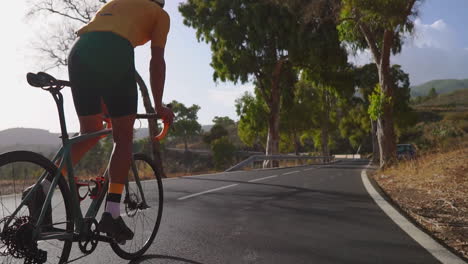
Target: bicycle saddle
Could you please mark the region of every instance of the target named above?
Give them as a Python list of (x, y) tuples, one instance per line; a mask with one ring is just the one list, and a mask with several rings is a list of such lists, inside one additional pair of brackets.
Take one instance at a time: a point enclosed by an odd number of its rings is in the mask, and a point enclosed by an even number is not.
[(70, 86), (70, 82), (66, 81), (57, 80), (51, 75), (47, 73), (43, 72), (38, 72), (37, 74), (29, 72), (30, 73), (26, 74), (26, 78), (28, 81), (29, 85), (36, 87), (44, 88), (45, 87), (51, 87), (59, 88), (56, 86)]
[(57, 81), (54, 77), (44, 72), (40, 72), (36, 74), (32, 73), (27, 73), (27, 80), (30, 85), (36, 87), (43, 87), (52, 86), (56, 85)]

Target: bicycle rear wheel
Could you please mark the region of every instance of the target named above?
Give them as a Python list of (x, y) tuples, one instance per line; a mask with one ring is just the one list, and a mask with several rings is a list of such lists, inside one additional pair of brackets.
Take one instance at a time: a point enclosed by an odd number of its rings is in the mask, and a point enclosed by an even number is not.
[[(37, 221), (32, 215), (26, 205), (21, 206), (16, 214), (12, 215), (16, 209), (20, 206), (23, 191), (28, 187), (36, 183), (39, 177), (45, 173), (50, 179), (56, 175), (57, 168), (51, 161), (39, 154), (27, 151), (14, 151), (0, 155), (0, 255), (1, 263), (25, 263), (27, 259), (31, 257), (29, 253), (31, 246), (47, 253), (47, 261), (44, 263), (65, 263), (68, 259), (72, 243), (70, 240), (53, 240), (31, 241), (32, 230), (36, 227)], [(59, 181), (51, 202), (51, 206), (52, 222), (48, 224), (43, 223), (42, 228), (43, 232), (51, 232), (52, 228), (56, 231), (73, 233), (73, 226), (68, 187), (63, 177), (60, 177)], [(5, 226), (8, 219), (13, 219), (8, 226)], [(29, 243), (28, 247), (21, 246), (21, 243)]]
[(116, 243), (111, 243), (111, 247), (117, 255), (124, 259), (131, 260), (143, 255), (151, 245), (158, 231), (161, 219), (163, 206), (163, 191), (161, 179), (151, 158), (143, 154), (134, 154), (134, 160), (128, 176), (128, 182), (123, 193), (124, 200), (121, 206), (122, 217), (127, 225), (134, 233), (134, 239), (127, 241), (125, 245), (121, 245)]

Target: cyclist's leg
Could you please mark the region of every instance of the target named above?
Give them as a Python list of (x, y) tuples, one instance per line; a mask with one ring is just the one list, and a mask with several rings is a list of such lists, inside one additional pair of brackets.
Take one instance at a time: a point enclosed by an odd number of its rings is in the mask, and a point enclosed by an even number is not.
[(120, 209), (124, 185), (127, 181), (128, 173), (131, 165), (132, 155), (133, 126), (137, 109), (137, 100), (138, 96), (135, 75), (133, 48), (128, 41), (117, 36), (108, 36), (113, 38), (113, 43), (115, 49), (112, 64), (105, 68), (116, 72), (112, 74), (106, 74), (106, 84), (103, 88), (103, 95), (102, 97), (110, 115), (113, 128), (114, 149), (111, 158), (109, 170), (110, 181), (108, 194), (106, 200), (106, 208), (100, 222), (100, 230), (115, 238), (119, 243), (133, 238), (134, 234), (126, 225), (120, 215)]
[[(102, 114), (95, 114), (97, 115), (78, 116), (80, 124), (80, 133), (85, 134), (99, 131), (103, 129)], [(96, 137), (74, 144), (71, 150), (71, 154), (73, 165), (79, 162), (84, 155), (100, 140), (100, 137)]]
[(129, 170), (131, 165), (132, 151), (133, 131), (133, 127), (135, 119), (135, 115), (134, 114), (121, 117), (111, 118), (113, 127), (113, 138), (115, 144), (110, 163), (109, 173), (110, 175), (110, 182), (124, 185), (126, 183)]

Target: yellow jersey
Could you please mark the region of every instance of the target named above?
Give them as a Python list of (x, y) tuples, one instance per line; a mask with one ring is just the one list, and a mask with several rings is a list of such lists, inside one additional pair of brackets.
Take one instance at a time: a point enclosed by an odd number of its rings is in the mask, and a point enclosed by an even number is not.
[(105, 31), (114, 33), (130, 41), (133, 47), (139, 46), (151, 41), (151, 46), (164, 48), (165, 47), (170, 26), (170, 19), (168, 14), (157, 4), (149, 0), (112, 0), (106, 4), (99, 10), (91, 21), (77, 32), (78, 36), (88, 32)]

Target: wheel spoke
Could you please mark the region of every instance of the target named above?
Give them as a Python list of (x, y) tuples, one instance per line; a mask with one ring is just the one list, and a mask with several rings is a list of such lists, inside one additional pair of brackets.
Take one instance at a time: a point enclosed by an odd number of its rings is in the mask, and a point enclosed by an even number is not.
[[(35, 197), (31, 196), (27, 206), (23, 204), (16, 214), (12, 215), (22, 203), (22, 193), (30, 184), (34, 184), (40, 176), (46, 173), (55, 175), (57, 169), (55, 165), (41, 155), (26, 151), (16, 151), (2, 154), (1, 153), (0, 164), (0, 182), (2, 190), (0, 194), (0, 219), (7, 217), (15, 217), (9, 226), (15, 224), (16, 219), (24, 219), (27, 223), (29, 218), (18, 218), (25, 216), (35, 217), (42, 208), (43, 203)], [(64, 178), (58, 180), (58, 187), (53, 199), (53, 203), (51, 207), (52, 217), (57, 220), (66, 219), (67, 224), (64, 225), (63, 229), (68, 232), (73, 232), (73, 224), (71, 221), (71, 215), (68, 203), (68, 198), (64, 192), (68, 191)], [(31, 241), (32, 243), (37, 242), (38, 249), (47, 251), (47, 263), (65, 262), (67, 260), (71, 246), (71, 240), (53, 240)], [(0, 254), (7, 254), (1, 257), (1, 263), (24, 263), (25, 259), (17, 259), (12, 257), (8, 251), (8, 245), (0, 245)], [(25, 232), (32, 232), (33, 228), (30, 230)], [(30, 222), (34, 225), (36, 223)]]
[[(136, 211), (130, 210), (127, 205), (128, 217), (126, 221), (128, 225), (135, 233), (134, 238), (125, 245), (112, 244), (113, 249), (121, 258), (130, 259), (142, 255), (153, 241), (154, 237), (158, 230), (162, 209), (159, 202), (162, 197), (162, 183), (157, 176), (155, 168), (150, 158), (140, 154), (134, 155), (134, 163), (133, 168), (138, 172), (134, 174), (132, 169), (129, 175), (129, 183), (127, 188), (131, 199), (131, 203), (137, 203)], [(145, 201), (149, 208), (141, 210), (141, 203), (143, 203), (143, 197), (145, 197)], [(153, 180), (145, 184), (144, 180)], [(135, 181), (138, 179), (142, 181), (139, 183)], [(150, 178), (147, 176), (154, 175)]]

